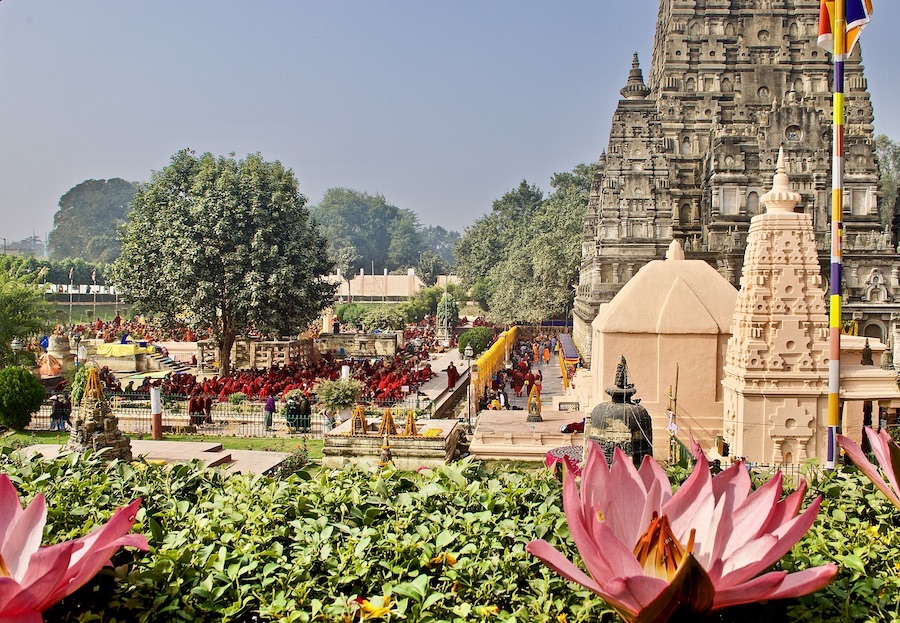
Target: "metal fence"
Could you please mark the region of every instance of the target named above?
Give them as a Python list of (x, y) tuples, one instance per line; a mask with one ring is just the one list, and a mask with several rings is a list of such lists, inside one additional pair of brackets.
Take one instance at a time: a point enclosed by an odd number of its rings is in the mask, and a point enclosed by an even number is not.
[[(290, 427), (285, 418), (284, 401), (278, 401), (270, 429), (266, 427), (264, 408), (264, 402), (248, 401), (237, 404), (226, 402), (213, 402), (208, 416), (188, 413), (189, 400), (187, 396), (163, 396), (162, 406), (162, 423), (164, 432), (180, 434), (203, 434), (213, 436), (255, 437), (278, 436), (301, 434), (321, 437), (327, 428), (324, 410), (314, 405), (309, 428)], [(118, 418), (119, 429), (128, 434), (152, 434), (152, 425), (150, 403), (148, 394), (111, 394), (106, 397), (113, 414)], [(408, 410), (415, 410), (420, 414), (430, 412), (430, 402), (412, 397), (403, 401), (367, 406), (366, 410), (376, 417), (386, 408), (391, 408), (396, 417), (405, 416)], [(48, 400), (34, 415), (26, 431), (51, 431), (51, 406)], [(70, 420), (74, 424), (79, 406), (75, 405)]]

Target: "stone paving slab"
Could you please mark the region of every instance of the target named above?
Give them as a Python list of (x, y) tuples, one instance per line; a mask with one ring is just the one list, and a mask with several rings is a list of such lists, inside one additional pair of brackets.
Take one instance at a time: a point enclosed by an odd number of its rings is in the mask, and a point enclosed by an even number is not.
[[(143, 457), (148, 461), (163, 461), (167, 463), (187, 463), (198, 459), (208, 466), (222, 466), (235, 473), (244, 473), (261, 474), (267, 472), (282, 462), (290, 453), (241, 450), (223, 450), (221, 444), (208, 442), (189, 442), (158, 440), (139, 440), (131, 439), (132, 454), (135, 458)], [(60, 452), (63, 446), (55, 444), (39, 444), (27, 447), (26, 452), (39, 453), (48, 458), (55, 458)]]
[(228, 471), (244, 474), (265, 474), (283, 462), (291, 454), (282, 452), (245, 450), (228, 450), (233, 461), (227, 467)]

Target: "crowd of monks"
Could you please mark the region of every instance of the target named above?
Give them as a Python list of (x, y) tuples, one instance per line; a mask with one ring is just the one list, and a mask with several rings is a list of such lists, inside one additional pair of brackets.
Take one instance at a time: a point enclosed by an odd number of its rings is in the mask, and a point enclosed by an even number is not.
[[(427, 351), (418, 351), (410, 355), (406, 354), (382, 359), (337, 359), (328, 353), (314, 360), (261, 370), (253, 369), (236, 370), (226, 377), (214, 376), (199, 380), (194, 374), (167, 375), (161, 382), (162, 394), (178, 396), (195, 396), (214, 397), (220, 402), (226, 402), (230, 395), (239, 392), (251, 400), (264, 400), (271, 396), (279, 398), (289, 391), (300, 390), (308, 396), (314, 394), (316, 385), (325, 380), (335, 380), (341, 377), (341, 368), (347, 364), (350, 368), (350, 377), (362, 381), (364, 388), (360, 399), (369, 402), (388, 403), (403, 399), (407, 392), (415, 392), (421, 384), (436, 376), (430, 365)], [(137, 388), (130, 384), (124, 388), (126, 392), (148, 392), (153, 382), (147, 377)]]

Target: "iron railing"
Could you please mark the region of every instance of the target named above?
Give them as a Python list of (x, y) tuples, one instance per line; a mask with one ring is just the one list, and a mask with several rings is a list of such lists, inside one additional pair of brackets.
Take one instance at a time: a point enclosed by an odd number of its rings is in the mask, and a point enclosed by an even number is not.
[[(209, 416), (189, 413), (189, 396), (162, 395), (162, 423), (164, 432), (183, 434), (197, 433), (214, 436), (255, 437), (304, 434), (321, 437), (327, 428), (324, 410), (318, 405), (314, 405), (309, 427), (290, 427), (285, 417), (284, 401), (277, 402), (271, 427), (267, 429), (265, 420), (264, 401), (247, 401), (237, 404), (215, 401), (211, 404)], [(119, 429), (128, 434), (141, 434), (150, 435), (152, 431), (150, 400), (148, 393), (126, 394), (107, 394), (107, 400), (112, 412), (118, 419)], [(367, 415), (377, 416), (387, 408), (391, 408), (395, 417), (404, 419), (408, 410), (414, 410), (421, 415), (430, 412), (431, 402), (423, 397), (411, 396), (402, 401), (383, 401), (378, 404), (366, 404)], [(26, 431), (51, 431), (51, 405), (48, 400), (33, 416)], [(73, 424), (79, 407), (75, 405), (70, 419)]]

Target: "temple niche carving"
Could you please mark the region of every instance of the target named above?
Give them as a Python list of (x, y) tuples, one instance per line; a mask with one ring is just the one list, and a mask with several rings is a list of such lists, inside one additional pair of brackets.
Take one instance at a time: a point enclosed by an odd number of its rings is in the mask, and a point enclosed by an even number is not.
[[(760, 198), (767, 190), (782, 146), (785, 170), (801, 197), (796, 210), (810, 216), (825, 291), (830, 261), (832, 70), (830, 55), (816, 45), (820, 3), (812, 0), (785, 0), (772, 4), (753, 0), (661, 0), (648, 83), (635, 56), (612, 121), (609, 142), (596, 167), (583, 232), (581, 269), (575, 304), (574, 338), (584, 359), (590, 360), (591, 322), (599, 311), (646, 262), (663, 258), (671, 240), (679, 240), (688, 259), (704, 259), (735, 286), (739, 284), (751, 218), (762, 211)], [(896, 240), (879, 218), (878, 168), (874, 148), (874, 118), (859, 45), (846, 63), (844, 217), (845, 317), (856, 317), (858, 333), (887, 342), (900, 328), (895, 317), (900, 310), (900, 275), (897, 270)]]

